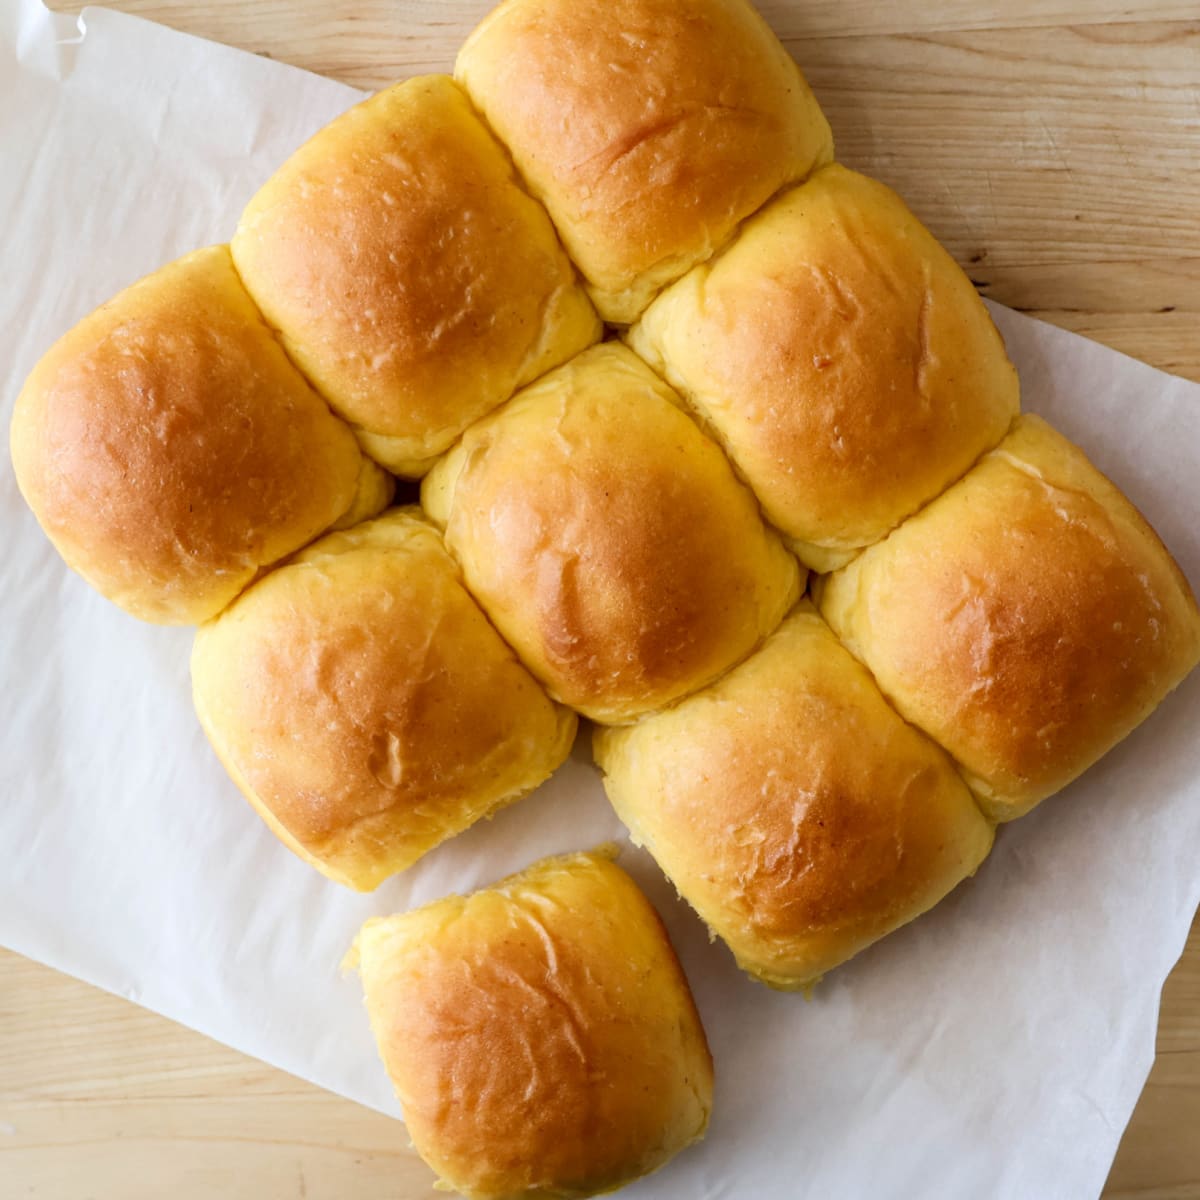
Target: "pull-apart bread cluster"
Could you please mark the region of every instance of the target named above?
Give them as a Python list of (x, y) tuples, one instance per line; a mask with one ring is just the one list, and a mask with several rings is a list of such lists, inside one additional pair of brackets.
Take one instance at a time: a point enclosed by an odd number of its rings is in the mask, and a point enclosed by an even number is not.
[[(465, 43), (454, 75), (411, 79), (364, 101), (315, 135), (251, 199), (229, 244), (195, 252), (136, 283), (64, 335), (29, 375), (12, 419), (12, 456), (23, 495), (66, 562), (107, 597), (144, 620), (199, 625), (192, 662), (196, 712), (230, 776), (287, 847), (334, 880), (365, 891), (546, 779), (569, 753), (579, 713), (597, 723), (593, 749), (615, 810), (746, 972), (774, 987), (798, 990), (936, 903), (986, 859), (995, 831), (1077, 777), (1148, 715), (1200, 660), (1200, 616), (1187, 581), (1135, 507), (1060, 434), (1019, 409), (1018, 379), (984, 304), (954, 261), (890, 189), (835, 162), (829, 127), (795, 64), (746, 0), (505, 0)], [(625, 873), (597, 854), (549, 860), (493, 888), (366, 925), (356, 944), (371, 1020), (418, 1148), (448, 1184), (476, 1200), (589, 1196), (650, 1172), (704, 1133), (711, 1104), (711, 1061), (686, 982), (655, 913)], [(421, 507), (390, 510), (395, 475), (421, 481)]]

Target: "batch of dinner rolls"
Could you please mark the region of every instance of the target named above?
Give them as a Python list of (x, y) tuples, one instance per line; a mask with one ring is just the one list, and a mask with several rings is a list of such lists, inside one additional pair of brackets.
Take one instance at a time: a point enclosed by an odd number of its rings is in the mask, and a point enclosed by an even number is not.
[[(67, 564), (118, 606), (150, 622), (198, 625), (191, 667), (197, 716), (234, 783), (284, 845), (336, 882), (365, 891), (544, 782), (565, 759), (585, 716), (608, 794), (623, 822), (746, 972), (774, 988), (807, 991), (829, 970), (931, 907), (984, 863), (997, 830), (1073, 780), (1142, 721), (1200, 660), (1200, 615), (1187, 581), (1135, 507), (1051, 426), (1019, 411), (1018, 378), (986, 309), (962, 271), (889, 188), (835, 162), (830, 129), (798, 69), (746, 0), (505, 0), (469, 38), (451, 76), (413, 78), (365, 100), (313, 137), (251, 199), (229, 244), (195, 251), (127, 289), (64, 335), (28, 377), (12, 418), (12, 458), (24, 497)], [(712, 1105), (713, 1067), (694, 1001), (659, 918), (607, 849), (581, 848), (479, 892), (366, 924), (354, 946), (371, 1022), (417, 1149), (448, 1185), (474, 1200), (588, 1196), (640, 1178), (704, 1135)], [(420, 504), (392, 507), (396, 476), (420, 482)]]

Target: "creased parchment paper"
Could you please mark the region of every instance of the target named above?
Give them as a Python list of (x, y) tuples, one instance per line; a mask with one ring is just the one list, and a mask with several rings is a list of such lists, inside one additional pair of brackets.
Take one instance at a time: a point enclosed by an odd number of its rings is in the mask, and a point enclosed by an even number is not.
[[(1181, 950), (1200, 892), (1200, 673), (1146, 724), (1074, 787), (1002, 833), (990, 862), (937, 910), (833, 974), (808, 1003), (746, 982), (641, 853), (623, 857), (663, 912), (696, 991), (718, 1065), (717, 1109), (708, 1141), (627, 1194), (631, 1197), (876, 1200), (1095, 1197), (1152, 1061), (1159, 989)], [(22, 504), (6, 460), (0, 481), (6, 547), (0, 570), (0, 650), (4, 687), (0, 797), (0, 942), (371, 1107), (396, 1111), (368, 1031), (356, 980), (339, 976), (338, 963), (362, 920), (492, 881), (542, 855), (622, 836), (582, 747), (552, 782), (530, 799), (448, 844), (371, 896), (358, 897), (322, 879), (275, 841), (217, 766), (191, 713), (187, 667), (190, 632), (145, 627), (106, 603), (66, 570)], [(229, 237), (245, 200), (298, 143), (359, 97), (349, 87), (103, 10), (87, 10), (81, 23), (48, 14), (36, 0), (0, 0), (0, 228), (4, 229), (0, 327), (4, 429), (21, 380), (56, 336), (115, 291), (182, 252)], [(1200, 579), (1200, 389), (1069, 334), (998, 309), (994, 311), (1023, 378), (1025, 403), (1075, 438), (1149, 516), (1194, 582)]]

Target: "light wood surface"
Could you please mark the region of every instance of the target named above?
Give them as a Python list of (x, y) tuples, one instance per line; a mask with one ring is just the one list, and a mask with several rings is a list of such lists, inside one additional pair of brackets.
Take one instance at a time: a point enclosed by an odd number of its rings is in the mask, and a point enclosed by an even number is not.
[[(986, 295), (1200, 381), (1200, 11), (1195, 0), (945, 0), (763, 0), (760, 6), (800, 61), (833, 122), (841, 158), (892, 183), (957, 256)], [(59, 1200), (135, 1200), (432, 1199), (431, 1174), (408, 1149), (403, 1128), (119, 1000), (8, 953), (0, 953), (0, 1195)], [(464, 33), (490, 6), (489, 0), (114, 0), (112, 6), (369, 88), (418, 71), (446, 69)], [(1157, 1063), (1118, 1155), (1105, 1195), (1112, 1200), (1194, 1200), (1200, 1196), (1200, 923), (1164, 993)], [(54, 0), (52, 8), (78, 9), (74, 0)]]

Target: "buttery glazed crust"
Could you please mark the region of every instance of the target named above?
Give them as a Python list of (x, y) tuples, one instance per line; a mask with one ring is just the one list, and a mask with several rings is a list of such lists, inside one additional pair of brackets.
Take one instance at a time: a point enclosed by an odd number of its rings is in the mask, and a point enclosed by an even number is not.
[(474, 31), (457, 58), (456, 74), (512, 155), (531, 190), (547, 207), (603, 318), (614, 323), (632, 322), (658, 289), (719, 248), (739, 223), (785, 185), (833, 158), (831, 131), (798, 68), (751, 4), (738, 0), (506, 0)]
[(371, 1023), (416, 1149), (448, 1185), (472, 1200), (545, 1200), (589, 1196), (621, 1186), (658, 1168), (705, 1133), (712, 1102), (712, 1061), (688, 985), (657, 915), (627, 874), (599, 854), (578, 854), (540, 862), (519, 875), (465, 898), (453, 896), (404, 915), (368, 921), (350, 956), (358, 959)]
[(820, 609), (849, 648), (866, 664), (901, 712), (945, 747), (961, 764), (986, 810), (998, 821), (1018, 817), (1074, 779), (1143, 721), (1200, 660), (1200, 616), (1186, 580), (1143, 517), (1080, 451), (1039, 418), (1025, 416), (1006, 440), (948, 492), (848, 566), (822, 582)]
[(948, 757), (890, 708), (867, 672), (842, 646), (806, 601), (753, 656), (711, 687), (629, 728), (596, 730), (594, 746), (609, 798), (638, 843), (645, 845), (681, 893), (731, 949), (743, 969), (774, 988), (803, 988), (881, 937), (932, 907), (981, 864), (991, 847), (992, 831)]
[(716, 435), (760, 499), (770, 520), (790, 538), (803, 562), (821, 572), (842, 565), (960, 477), (1005, 435), (1019, 408), (1018, 378), (989, 314), (965, 274), (889, 188), (836, 164), (776, 200), (744, 227), (735, 243), (712, 263), (698, 267), (657, 299), (630, 334), (630, 345), (686, 397)]
[(442, 841), (543, 783), (568, 754), (576, 727), (574, 715), (552, 704), (470, 599), (436, 531), (411, 510), (400, 510), (346, 532), (329, 535), (255, 584), (230, 609), (197, 633), (192, 662), (195, 708), (213, 746), (236, 783), (286, 844), (333, 880), (368, 891)]
[(431, 75), (399, 83), (356, 106), (315, 135), (260, 189), (243, 214), (232, 248), (238, 269), (269, 322), (280, 331), (291, 356), (336, 410), (355, 426), (368, 453), (400, 475), (419, 475), (471, 423), (526, 383), (599, 339), (601, 327), (542, 208), (521, 190), (503, 151), (473, 112), (466, 97), (449, 77)]
[[(219, 612), (259, 571), (321, 534), (355, 503), (363, 459), (352, 435), (293, 367), (238, 280), (226, 245), (190, 253), (131, 286), (71, 329), (42, 358), (24, 385), (12, 418), (11, 453), (22, 494), (64, 560), (102, 594), (137, 617), (164, 624), (195, 624)], [(376, 499), (386, 503), (388, 487), (377, 479), (372, 485)]]
[(468, 586), (508, 641), (556, 699), (601, 722), (618, 723), (634, 719), (702, 686), (749, 653), (776, 626), (803, 588), (797, 565), (761, 519), (751, 494), (738, 483), (724, 457), (679, 407), (677, 397), (626, 348), (610, 343), (590, 350), (521, 393), (500, 411), (472, 427), (424, 481), (422, 503), (462, 565)]

